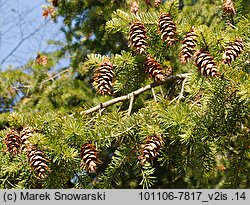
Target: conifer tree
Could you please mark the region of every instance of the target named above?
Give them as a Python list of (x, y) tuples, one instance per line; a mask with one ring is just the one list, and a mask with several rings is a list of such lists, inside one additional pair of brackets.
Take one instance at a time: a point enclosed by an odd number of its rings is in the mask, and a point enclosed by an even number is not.
[[(249, 188), (250, 144), (250, 68), (250, 20), (249, 9), (245, 0), (232, 0), (235, 10), (226, 10), (224, 1), (211, 0), (183, 1), (147, 1), (143, 0), (111, 1), (87, 1), (77, 0), (71, 1), (60, 0), (49, 2), (47, 6), (55, 9), (51, 21), (63, 20), (64, 25), (62, 29), (66, 37), (65, 42), (51, 42), (61, 46), (59, 50), (49, 53), (40, 53), (19, 69), (10, 68), (0, 72), (0, 161), (0, 188), (192, 188)], [(70, 67), (54, 68), (63, 57), (69, 58), (71, 62)], [(137, 2), (139, 9), (131, 11), (132, 2)], [(189, 28), (195, 28), (195, 33)]]

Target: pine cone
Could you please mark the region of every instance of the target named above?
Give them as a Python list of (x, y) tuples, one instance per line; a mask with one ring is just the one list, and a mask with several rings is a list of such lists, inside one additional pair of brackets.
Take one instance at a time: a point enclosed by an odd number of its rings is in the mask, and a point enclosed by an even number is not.
[(36, 58), (36, 63), (39, 65), (46, 66), (48, 62), (48, 59), (46, 55), (42, 55), (38, 54)]
[(171, 13), (162, 13), (160, 16), (158, 24), (159, 29), (161, 34), (161, 38), (170, 46), (172, 46), (175, 40), (176, 40), (175, 35), (176, 37), (176, 26), (170, 14)]
[(134, 21), (130, 27), (130, 34), (129, 32), (130, 38), (130, 46), (134, 48), (135, 48), (136, 52), (140, 54), (141, 54), (146, 50), (147, 46), (146, 37), (147, 39), (146, 33), (146, 29), (143, 23), (139, 21)]
[(221, 76), (217, 68), (216, 62), (214, 61), (212, 56), (207, 51), (199, 50), (194, 54), (195, 56), (195, 64), (199, 69), (202, 74), (206, 76), (217, 77)]
[(223, 7), (225, 13), (228, 13), (234, 16), (235, 14), (236, 16), (236, 13), (232, 0), (225, 0), (225, 4), (224, 2)]
[(6, 135), (4, 139), (4, 143), (6, 146), (7, 147), (7, 151), (8, 151), (14, 155), (15, 155), (20, 151), (21, 143), (21, 139), (19, 134), (15, 129), (11, 129), (7, 135)]
[(139, 11), (139, 3), (138, 5), (137, 1), (135, 1), (131, 3), (130, 10), (131, 13), (137, 15)]
[(28, 161), (30, 164), (32, 168), (36, 173), (38, 179), (44, 179), (46, 176), (45, 171), (48, 170), (49, 170), (48, 165), (47, 166), (48, 161), (44, 156), (43, 152), (40, 150), (38, 150), (36, 146), (31, 144), (30, 143), (27, 147), (27, 151)]
[(226, 49), (224, 53), (222, 58), (223, 60), (222, 62), (225, 64), (231, 64), (242, 51), (243, 49), (243, 40), (241, 38), (237, 38), (234, 42), (229, 43), (229, 44)]
[(32, 136), (33, 136), (34, 132), (33, 128), (29, 127), (25, 127), (20, 133), (21, 140), (22, 144), (21, 148), (23, 151), (27, 151), (26, 149), (27, 147), (30, 143), (28, 139)]
[(145, 72), (149, 74), (149, 77), (153, 77), (154, 78), (156, 82), (160, 82), (164, 81), (166, 77), (163, 72), (161, 65), (151, 56), (147, 56), (146, 60), (145, 61)]
[(94, 83), (94, 84), (97, 88), (99, 93), (100, 92), (103, 95), (108, 94), (112, 94), (112, 86), (114, 79), (113, 64), (108, 60), (110, 59), (106, 59), (105, 61), (101, 63), (100, 67), (96, 69), (95, 74), (93, 78), (95, 82)]
[(142, 164), (142, 165), (156, 158), (156, 157), (159, 153), (160, 150), (163, 145), (163, 140), (160, 134), (158, 133), (156, 133), (150, 136), (147, 136), (145, 140), (145, 144), (141, 145), (140, 156), (137, 158), (142, 161), (139, 163)]
[(193, 55), (195, 51), (196, 44), (196, 40), (197, 34), (196, 35), (195, 30), (193, 26), (190, 31), (187, 33), (182, 42), (182, 46), (181, 51), (179, 55), (180, 62), (184, 64), (190, 61), (191, 60)]
[(54, 17), (56, 10), (54, 6), (49, 6), (45, 8), (43, 8), (43, 14), (42, 14), (45, 19), (47, 19), (49, 16)]
[(97, 165), (101, 163), (101, 162), (98, 158), (98, 153), (96, 149), (95, 145), (87, 143), (86, 143), (82, 145), (80, 152), (80, 156), (83, 161), (87, 166), (87, 170), (88, 168), (89, 172), (94, 173), (96, 171)]
[(154, 0), (154, 4), (156, 8), (157, 7), (163, 2), (160, 0)]

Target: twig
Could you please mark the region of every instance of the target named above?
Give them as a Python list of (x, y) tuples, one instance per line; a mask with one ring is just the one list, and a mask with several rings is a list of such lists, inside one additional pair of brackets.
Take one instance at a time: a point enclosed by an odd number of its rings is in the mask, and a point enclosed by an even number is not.
[(81, 184), (85, 184), (83, 182), (76, 171), (74, 169), (74, 173), (75, 175), (81, 183)]
[(132, 95), (130, 99), (130, 102), (128, 111), (128, 115), (130, 115), (132, 111), (133, 103), (134, 99), (134, 95), (132, 92)]
[(171, 4), (169, 9), (169, 13), (171, 13), (172, 8), (175, 2), (175, 0), (173, 0), (172, 4)]
[(179, 95), (172, 100), (171, 100), (170, 104), (171, 104), (176, 100), (178, 100), (178, 102), (183, 98), (184, 98), (183, 92), (184, 94), (184, 88), (186, 80), (186, 79), (187, 78), (183, 79), (181, 90)]
[(42, 81), (40, 84), (40, 91), (41, 89), (43, 84), (47, 82), (51, 81), (63, 74), (71, 69), (71, 67), (70, 67), (66, 69), (51, 77), (47, 79)]
[(153, 86), (151, 89), (153, 97), (154, 97), (155, 102), (157, 102), (157, 100), (155, 92)]
[(173, 91), (176, 86), (180, 83), (178, 79), (176, 82), (172, 84), (167, 93), (164, 97), (165, 98), (169, 99), (173, 96), (173, 92), (175, 91)]
[(184, 5), (184, 1), (183, 0), (179, 0), (179, 4), (178, 9), (181, 10), (183, 9)]
[(177, 100), (180, 100), (185, 97), (184, 96), (183, 94), (184, 92), (184, 87), (186, 82), (186, 78), (185, 78), (182, 83), (182, 86), (181, 91), (179, 95), (179, 99)]
[(151, 89), (152, 88), (156, 87), (164, 83), (178, 80), (186, 78), (191, 74), (187, 73), (185, 74), (181, 74), (173, 76), (168, 77), (165, 81), (157, 84), (158, 83), (154, 83), (150, 84), (138, 89), (138, 90), (132, 92), (127, 95), (121, 96), (105, 102), (98, 105), (94, 107), (84, 111), (81, 111), (80, 114), (85, 115), (90, 114), (101, 109), (101, 108), (105, 108), (114, 104), (125, 101), (129, 100), (133, 95), (135, 97)]
[(204, 43), (205, 45), (205, 49), (208, 50), (208, 48), (209, 48), (204, 36), (202, 32), (200, 32)]
[(238, 30), (238, 28), (234, 25), (229, 22), (227, 22), (228, 25), (234, 29)]
[(171, 104), (179, 98), (179, 96), (176, 97), (172, 100), (170, 101), (169, 106)]
[(137, 124), (134, 125), (121, 132), (114, 135), (109, 136), (112, 138), (116, 138), (128, 132), (137, 126)]
[(19, 85), (21, 86), (13, 87), (14, 89), (27, 88), (31, 88), (31, 85)]
[(101, 108), (99, 111), (99, 115), (101, 116), (103, 111), (107, 108)]
[(161, 93), (163, 99), (165, 95), (164, 96), (164, 92), (162, 86), (160, 84), (160, 91)]
[(232, 16), (234, 16), (231, 12), (230, 17), (231, 15), (231, 23), (234, 27), (235, 24), (234, 21), (234, 17)]

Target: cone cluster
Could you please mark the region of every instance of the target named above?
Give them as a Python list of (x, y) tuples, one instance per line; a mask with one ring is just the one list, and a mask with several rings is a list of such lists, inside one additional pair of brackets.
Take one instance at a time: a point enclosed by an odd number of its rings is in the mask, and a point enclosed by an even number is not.
[(219, 71), (218, 71), (216, 63), (211, 55), (206, 51), (200, 50), (195, 53), (195, 64), (199, 69), (202, 74), (206, 76), (217, 77), (221, 76), (220, 75)]
[(169, 46), (172, 46), (176, 39), (175, 37), (176, 35), (176, 26), (170, 14), (171, 13), (162, 13), (160, 16), (158, 24), (159, 32), (160, 30), (162, 40), (166, 42)]
[(97, 166), (97, 165), (101, 163), (101, 162), (98, 158), (98, 153), (96, 149), (95, 145), (88, 143), (86, 143), (82, 145), (80, 152), (80, 156), (82, 160), (87, 167), (88, 171), (92, 173), (96, 172)]
[(232, 0), (225, 0), (225, 3), (223, 5), (224, 12), (230, 14), (234, 16), (235, 14), (236, 16), (236, 13)]
[(130, 10), (131, 13), (137, 15), (139, 11), (139, 5), (137, 1), (135, 1), (131, 3)]
[(225, 64), (231, 64), (233, 60), (234, 61), (237, 58), (242, 51), (243, 49), (243, 40), (239, 38), (238, 38), (233, 42), (229, 43), (229, 44), (226, 48), (222, 58), (222, 62)]
[(147, 136), (145, 140), (145, 144), (141, 145), (140, 156), (137, 158), (141, 161), (140, 162), (142, 165), (146, 163), (147, 162), (151, 161), (156, 158), (156, 157), (159, 153), (160, 150), (163, 145), (163, 140), (160, 134), (158, 133), (156, 133), (150, 136)]
[(96, 69), (95, 74), (93, 78), (95, 82), (94, 83), (94, 84), (97, 88), (99, 93), (103, 94), (101, 95), (112, 94), (112, 89), (114, 78), (113, 64), (112, 63), (109, 59), (106, 59), (105, 61), (101, 63), (100, 67)]
[(147, 39), (146, 33), (146, 29), (143, 23), (139, 21), (134, 21), (130, 27), (129, 37), (130, 39), (130, 46), (135, 49), (136, 52), (140, 54), (144, 53), (147, 47), (146, 37)]
[(11, 154), (15, 155), (19, 152), (20, 152), (21, 143), (21, 139), (19, 134), (16, 130), (12, 129), (7, 134), (4, 139), (4, 144), (6, 145), (7, 149)]
[(190, 31), (186, 34), (182, 43), (181, 51), (179, 55), (180, 62), (184, 64), (190, 61), (192, 58), (195, 51), (196, 43), (197, 33), (196, 35), (195, 30), (193, 26)]
[(30, 164), (32, 168), (36, 174), (38, 179), (44, 179), (46, 175), (45, 172), (49, 169), (47, 164), (48, 162), (44, 156), (43, 152), (40, 150), (38, 150), (36, 146), (31, 144), (27, 145), (27, 151), (28, 161)]
[(166, 77), (163, 72), (161, 65), (151, 56), (147, 56), (147, 57), (145, 61), (145, 72), (149, 74), (149, 77), (155, 78), (153, 79), (157, 82), (161, 82), (164, 81)]
[(34, 130), (30, 127), (26, 127), (19, 133), (17, 130), (13, 129), (9, 131), (5, 137), (4, 142), (6, 145), (8, 151), (14, 155), (15, 155), (21, 151), (25, 151), (27, 154), (29, 164), (30, 163), (32, 170), (37, 173), (36, 174), (38, 179), (42, 179), (45, 178), (45, 171), (49, 169), (47, 163), (48, 162), (45, 158), (42, 151), (37, 149), (37, 147), (29, 142), (29, 138), (34, 134)]

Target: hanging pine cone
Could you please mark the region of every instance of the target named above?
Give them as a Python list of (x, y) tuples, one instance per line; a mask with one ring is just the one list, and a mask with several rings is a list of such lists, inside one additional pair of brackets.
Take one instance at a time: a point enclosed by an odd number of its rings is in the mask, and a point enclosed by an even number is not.
[(49, 170), (48, 165), (47, 166), (48, 161), (44, 156), (43, 152), (40, 150), (38, 150), (36, 146), (31, 144), (30, 143), (27, 147), (27, 151), (28, 161), (30, 163), (32, 170), (34, 170), (36, 174), (38, 179), (44, 179), (46, 176), (45, 172), (47, 171), (45, 170)]
[(147, 39), (146, 33), (146, 29), (143, 23), (139, 21), (134, 21), (130, 27), (130, 34), (129, 32), (130, 38), (130, 46), (134, 48), (135, 49), (137, 53), (141, 54), (146, 50), (147, 46), (146, 37)]
[(20, 151), (21, 143), (21, 139), (19, 134), (15, 129), (11, 129), (7, 134), (4, 139), (4, 144), (5, 144), (7, 148), (7, 152), (8, 151), (14, 155), (15, 155)]
[(139, 5), (137, 1), (135, 1), (131, 3), (130, 10), (131, 13), (137, 15), (139, 11)]
[(98, 158), (98, 153), (96, 149), (95, 145), (87, 143), (86, 143), (82, 145), (80, 152), (80, 156), (83, 161), (86, 165), (89, 172), (94, 173), (96, 171), (97, 165), (101, 163), (101, 162)]
[(157, 7), (162, 3), (162, 0), (154, 0), (154, 4), (156, 8)]
[(195, 56), (195, 64), (199, 69), (202, 74), (206, 76), (217, 77), (221, 76), (217, 68), (216, 62), (214, 61), (212, 56), (207, 51), (199, 50), (194, 54)]
[(140, 160), (140, 164), (145, 164), (147, 162), (151, 161), (156, 158), (156, 157), (159, 153), (160, 150), (163, 145), (163, 140), (160, 134), (158, 133), (156, 133), (150, 136), (147, 136), (145, 140), (145, 144), (141, 145), (140, 156), (137, 158)]
[(225, 64), (231, 64), (242, 51), (243, 49), (243, 40), (241, 38), (237, 38), (234, 42), (229, 43), (229, 45), (227, 46), (222, 58), (223, 61), (221, 61)]
[(160, 82), (164, 81), (166, 77), (163, 72), (161, 65), (151, 56), (147, 56), (146, 60), (145, 61), (145, 72), (149, 74), (149, 77), (153, 77), (154, 78), (156, 82)]
[(158, 24), (159, 30), (161, 34), (161, 38), (170, 46), (172, 46), (175, 40), (176, 40), (175, 35), (176, 37), (176, 26), (170, 14), (171, 13), (162, 13), (160, 16)]
[(48, 59), (46, 55), (42, 55), (38, 54), (36, 58), (36, 63), (39, 65), (46, 66), (48, 63)]
[(181, 51), (179, 55), (180, 62), (184, 64), (190, 61), (191, 60), (193, 55), (195, 51), (196, 43), (196, 39), (198, 35), (195, 32), (195, 30), (193, 26), (190, 31), (187, 33), (182, 42), (182, 46)]
[(112, 87), (114, 79), (113, 65), (110, 61), (109, 59), (105, 59), (105, 61), (101, 63), (99, 68), (96, 69), (95, 74), (93, 78), (95, 82), (94, 83), (94, 84), (97, 88), (99, 93), (100, 92), (103, 95), (108, 94), (112, 94)]
[(45, 19), (47, 19), (49, 16), (54, 17), (55, 15), (56, 10), (54, 6), (48, 6), (45, 8), (43, 8), (43, 14), (42, 14)]
[(232, 0), (225, 0), (225, 4), (224, 2), (223, 7), (225, 13), (228, 13), (234, 16), (236, 13)]
[(27, 147), (30, 143), (28, 139), (32, 136), (33, 136), (34, 132), (33, 128), (29, 127), (25, 127), (20, 133), (21, 140), (22, 144), (21, 148), (23, 151), (27, 151), (26, 150)]

